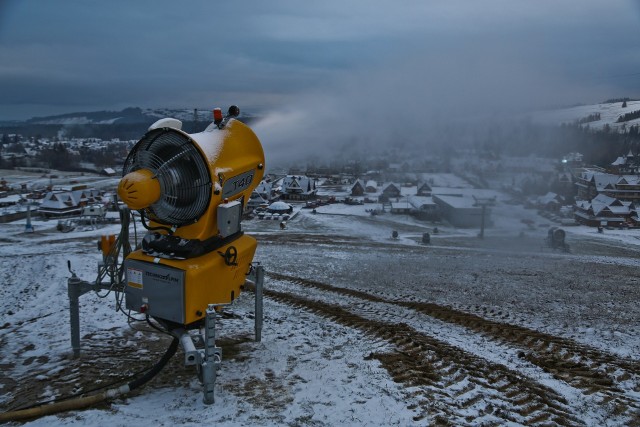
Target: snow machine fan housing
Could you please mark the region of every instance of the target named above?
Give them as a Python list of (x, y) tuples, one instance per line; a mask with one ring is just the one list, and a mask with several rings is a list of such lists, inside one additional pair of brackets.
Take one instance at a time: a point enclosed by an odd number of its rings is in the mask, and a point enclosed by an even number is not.
[(249, 127), (235, 118), (240, 110), (232, 105), (226, 118), (219, 109), (214, 110), (214, 122), (202, 132), (191, 134), (182, 131), (180, 120), (168, 118), (157, 121), (131, 150), (124, 164), (123, 175), (118, 187), (118, 195), (129, 208), (139, 212), (148, 231), (142, 240), (141, 248), (131, 253), (125, 261), (126, 285), (125, 291), (127, 308), (170, 323), (190, 326), (203, 318), (209, 304), (229, 304), (239, 295), (251, 266), (257, 245), (254, 238), (243, 233), (240, 224), (244, 207), (264, 174), (264, 154), (260, 141)]
[(260, 142), (254, 133), (243, 123), (228, 116), (226, 121), (211, 124), (205, 131), (194, 134), (187, 134), (180, 129), (181, 123), (174, 119), (164, 119), (154, 123), (129, 154), (124, 165), (123, 176), (118, 188), (119, 197), (132, 209), (138, 210), (151, 221), (151, 227), (174, 229), (171, 234), (187, 239), (205, 240), (220, 234), (216, 223), (218, 206), (225, 201), (240, 200), (245, 205), (252, 192), (261, 180), (264, 172), (264, 154)]

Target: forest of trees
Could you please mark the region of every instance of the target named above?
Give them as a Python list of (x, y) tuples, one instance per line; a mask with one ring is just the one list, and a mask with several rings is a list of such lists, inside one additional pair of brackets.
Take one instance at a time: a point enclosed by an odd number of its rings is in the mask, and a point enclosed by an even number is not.
[(640, 118), (640, 110), (635, 110), (637, 111), (630, 112), (619, 116), (616, 122), (619, 123), (630, 121), (635, 119)]
[(581, 118), (576, 121), (577, 124), (583, 124), (590, 123), (595, 121), (599, 121), (601, 118), (601, 113), (597, 112), (599, 113), (593, 113), (588, 115), (588, 116)]

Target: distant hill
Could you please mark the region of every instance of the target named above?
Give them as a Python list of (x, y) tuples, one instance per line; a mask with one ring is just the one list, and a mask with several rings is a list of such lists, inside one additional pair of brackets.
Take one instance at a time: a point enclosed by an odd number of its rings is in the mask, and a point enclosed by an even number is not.
[(577, 106), (569, 108), (537, 112), (533, 114), (533, 120), (545, 124), (573, 124), (577, 123), (584, 127), (588, 125), (592, 129), (601, 131), (607, 124), (612, 131), (620, 131), (631, 126), (640, 125), (640, 113), (634, 119), (619, 121), (620, 118), (630, 117), (634, 117), (633, 112), (640, 112), (640, 100), (634, 100), (626, 98), (621, 99), (614, 99), (598, 104)]
[[(201, 131), (213, 120), (212, 113), (209, 109), (172, 109), (168, 108), (156, 109), (144, 109), (136, 107), (131, 107), (118, 111), (80, 112), (41, 117), (36, 117), (23, 121), (16, 121), (0, 123), (0, 133), (20, 134), (26, 137), (51, 137), (63, 135), (67, 137), (94, 137), (106, 140), (116, 138), (127, 140), (140, 138), (152, 123), (162, 118), (171, 117), (183, 121), (183, 130), (191, 133)], [(257, 116), (243, 112), (238, 119), (247, 123), (255, 120)]]
[[(26, 123), (44, 125), (85, 125), (89, 124), (98, 125), (128, 124), (139, 123), (152, 123), (161, 118), (170, 117), (189, 122), (194, 121), (210, 122), (212, 119), (212, 112), (206, 109), (143, 109), (136, 107), (132, 107), (117, 111), (81, 112), (42, 117), (34, 117), (25, 121)], [(246, 114), (242, 114), (245, 118), (251, 116)]]

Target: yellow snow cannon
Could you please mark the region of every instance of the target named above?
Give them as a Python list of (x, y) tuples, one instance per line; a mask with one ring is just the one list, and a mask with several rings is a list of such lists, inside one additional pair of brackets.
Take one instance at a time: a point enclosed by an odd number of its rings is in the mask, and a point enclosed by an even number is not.
[(225, 118), (219, 109), (214, 109), (214, 121), (203, 132), (190, 134), (181, 130), (182, 124), (179, 120), (168, 118), (157, 121), (131, 150), (124, 164), (123, 176), (118, 187), (118, 195), (129, 208), (139, 212), (143, 224), (148, 231), (142, 240), (141, 248), (128, 255), (125, 261), (125, 282), (126, 308), (145, 314), (174, 326), (195, 326), (203, 319), (209, 305), (229, 304), (239, 295), (252, 262), (257, 245), (256, 239), (241, 232), (241, 222), (243, 210), (251, 194), (264, 175), (264, 153), (260, 141), (250, 128), (237, 119), (240, 110), (233, 105)]

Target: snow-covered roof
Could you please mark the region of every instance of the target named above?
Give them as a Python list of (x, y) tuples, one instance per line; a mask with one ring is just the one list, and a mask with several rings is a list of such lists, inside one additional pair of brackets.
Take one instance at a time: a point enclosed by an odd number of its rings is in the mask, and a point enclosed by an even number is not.
[(597, 190), (600, 191), (604, 190), (608, 185), (615, 185), (619, 180), (621, 176), (603, 173), (595, 173), (593, 176), (594, 182)]
[(620, 157), (618, 157), (615, 161), (610, 164), (613, 166), (618, 166), (626, 164), (626, 157), (622, 156)]
[(476, 205), (476, 201), (473, 197), (467, 196), (456, 196), (442, 195), (438, 195), (433, 197), (434, 200), (439, 200), (454, 208), (470, 208), (481, 209)]
[(426, 196), (410, 196), (408, 200), (412, 207), (416, 209), (423, 209), (429, 207), (433, 207), (437, 206), (432, 197)]
[(316, 191), (315, 182), (307, 176), (301, 175), (289, 175), (284, 177), (281, 184), (282, 191), (286, 193), (312, 193)]
[(593, 199), (591, 203), (597, 203), (602, 204), (608, 206), (614, 204), (618, 200), (614, 198), (601, 193), (600, 193)]
[(559, 202), (559, 195), (553, 192), (549, 192), (543, 196), (539, 196), (537, 200), (539, 204), (543, 204), (544, 205), (554, 202)]
[(286, 212), (292, 210), (292, 206), (282, 201), (277, 201), (268, 206), (268, 210), (273, 211), (282, 212)]

